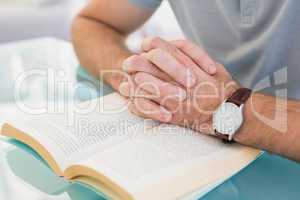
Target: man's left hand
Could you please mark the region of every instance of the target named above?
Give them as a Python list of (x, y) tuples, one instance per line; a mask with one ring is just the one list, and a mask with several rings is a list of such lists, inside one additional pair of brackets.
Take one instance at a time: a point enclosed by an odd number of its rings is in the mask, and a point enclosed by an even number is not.
[(139, 70), (135, 73), (131, 74), (132, 84), (129, 88), (133, 89), (131, 96), (131, 106), (129, 107), (132, 112), (143, 117), (158, 120), (164, 122), (188, 127), (206, 134), (213, 134), (212, 125), (212, 115), (219, 105), (235, 91), (239, 88), (238, 84), (234, 81), (222, 64), (215, 64), (215, 72), (208, 74), (209, 68), (204, 69), (196, 65), (180, 65), (181, 61), (175, 56), (169, 53), (168, 51), (161, 48), (144, 48), (143, 57), (150, 63), (166, 74), (167, 79), (160, 78), (146, 71)]

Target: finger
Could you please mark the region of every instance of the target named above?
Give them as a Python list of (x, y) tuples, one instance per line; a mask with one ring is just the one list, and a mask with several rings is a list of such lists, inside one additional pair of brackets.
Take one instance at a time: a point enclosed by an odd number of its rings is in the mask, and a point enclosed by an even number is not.
[(158, 48), (162, 49), (166, 51), (172, 55), (180, 62), (186, 66), (193, 68), (198, 67), (200, 66), (205, 72), (213, 76), (216, 72), (215, 62), (208, 55), (205, 51), (196, 45), (186, 40), (178, 40), (170, 42), (166, 41), (161, 38), (157, 37), (149, 37), (144, 40), (142, 44), (142, 50), (145, 51), (149, 51), (152, 49)]
[(181, 50), (171, 43), (161, 38), (157, 37), (150, 37), (143, 40), (142, 46), (142, 50), (147, 52), (154, 49), (161, 49), (167, 52), (175, 58), (177, 59), (177, 61), (186, 67), (191, 69), (195, 71), (195, 70), (199, 69), (199, 66), (187, 55), (181, 51)]
[(145, 98), (151, 100), (155, 102), (160, 103), (160, 100), (158, 96), (150, 93), (142, 89), (143, 88), (136, 89), (136, 86), (131, 84), (127, 82), (123, 82), (119, 87), (119, 93), (123, 96), (130, 99), (139, 98)]
[(147, 52), (151, 50), (159, 48), (160, 49), (164, 50), (173, 55), (177, 54), (182, 53), (176, 46), (165, 40), (159, 37), (149, 37), (145, 39), (144, 39), (141, 46), (142, 49), (141, 50), (145, 52)]
[(129, 110), (135, 114), (141, 117), (156, 120), (162, 122), (168, 123), (169, 122), (172, 120), (172, 113), (167, 110), (163, 107), (147, 99), (141, 98), (135, 98), (129, 106)]
[(127, 98), (132, 100), (135, 98), (142, 98), (150, 100), (164, 107), (170, 111), (175, 113), (180, 107), (181, 103), (182, 102), (178, 101), (177, 97), (172, 96), (168, 96), (163, 98), (155, 94), (152, 94), (146, 91), (141, 88), (132, 92), (130, 91), (132, 91), (128, 83), (123, 83), (120, 90), (121, 95)]
[(172, 78), (158, 68), (146, 58), (144, 54), (140, 54), (142, 55), (135, 55), (131, 56), (124, 61), (122, 67), (124, 71), (130, 74), (132, 74), (138, 72), (145, 72), (157, 77), (163, 80), (167, 81), (171, 81), (172, 79)]
[(140, 72), (136, 74), (135, 75), (134, 80), (138, 87), (137, 90), (141, 89), (146, 91), (154, 95), (159, 99), (162, 101), (165, 99), (171, 99), (171, 98), (175, 99), (179, 101), (184, 101), (187, 97), (187, 92), (183, 89), (168, 82), (163, 81), (149, 74), (141, 72)]
[(216, 73), (217, 69), (216, 64), (213, 60), (203, 49), (189, 41), (185, 40), (177, 40), (170, 42), (173, 44), (188, 56), (194, 60), (199, 66), (201, 66), (204, 71), (212, 75), (213, 75)]
[(164, 107), (170, 111), (170, 112), (174, 113), (179, 109), (182, 102), (183, 101), (177, 100), (179, 99), (178, 96), (173, 95), (169, 96), (166, 96), (162, 97), (156, 94), (153, 94), (148, 92), (141, 88), (137, 89), (132, 89), (132, 87), (129, 83), (123, 82), (125, 83), (122, 83), (119, 90), (120, 90), (120, 94), (125, 97), (132, 100), (132, 99), (137, 98), (142, 98), (150, 100)]
[(121, 95), (127, 98), (131, 98), (133, 96), (134, 92), (134, 84), (126, 81), (127, 82), (122, 82), (119, 86), (118, 90)]
[(192, 70), (186, 67), (182, 64), (175, 59), (177, 58), (175, 58), (167, 52), (163, 50), (159, 49), (153, 49), (146, 54), (147, 59), (157, 66), (160, 69), (174, 79), (174, 80), (187, 88), (189, 88), (193, 87), (196, 83), (196, 78)]

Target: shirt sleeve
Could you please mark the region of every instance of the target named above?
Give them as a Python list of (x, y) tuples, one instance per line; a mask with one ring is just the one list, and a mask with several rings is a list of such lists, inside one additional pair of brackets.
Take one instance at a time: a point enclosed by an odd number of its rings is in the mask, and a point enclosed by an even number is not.
[(129, 2), (129, 3), (137, 5), (145, 8), (154, 10), (158, 8), (162, 2), (164, 0), (128, 0)]

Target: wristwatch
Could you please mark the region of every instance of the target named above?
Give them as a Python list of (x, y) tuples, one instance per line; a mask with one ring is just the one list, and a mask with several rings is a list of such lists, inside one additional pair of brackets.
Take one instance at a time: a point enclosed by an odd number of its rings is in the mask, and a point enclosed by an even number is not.
[(228, 142), (232, 142), (233, 138), (235, 134), (241, 126), (243, 122), (243, 109), (244, 105), (250, 96), (252, 92), (253, 91), (247, 88), (242, 88), (234, 92), (231, 97), (230, 97), (218, 107), (218, 109), (214, 112), (213, 117), (213, 126), (215, 133), (216, 136), (221, 139)]

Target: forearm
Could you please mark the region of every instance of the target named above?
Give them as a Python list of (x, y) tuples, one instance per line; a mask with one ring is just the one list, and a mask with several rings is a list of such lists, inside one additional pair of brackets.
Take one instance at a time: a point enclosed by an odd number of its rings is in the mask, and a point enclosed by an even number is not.
[(105, 24), (88, 17), (80, 16), (73, 23), (72, 33), (73, 43), (77, 55), (82, 66), (84, 66), (91, 74), (97, 78), (103, 78), (103, 80), (114, 88), (117, 89), (123, 77), (118, 71), (121, 72), (122, 63), (124, 59), (125, 59), (131, 55), (130, 51), (126, 48), (125, 44), (125, 40), (126, 36), (120, 33), (109, 26)]
[(257, 93), (255, 93), (247, 102), (245, 106), (245, 122), (234, 138), (237, 142), (274, 153), (282, 155), (298, 161), (300, 161), (300, 131), (299, 133), (300, 125), (300, 103), (298, 102), (285, 100)]

